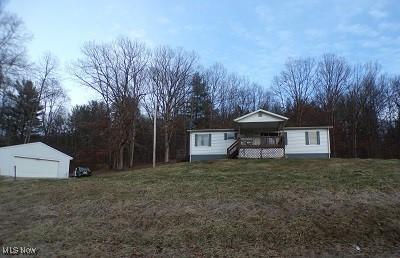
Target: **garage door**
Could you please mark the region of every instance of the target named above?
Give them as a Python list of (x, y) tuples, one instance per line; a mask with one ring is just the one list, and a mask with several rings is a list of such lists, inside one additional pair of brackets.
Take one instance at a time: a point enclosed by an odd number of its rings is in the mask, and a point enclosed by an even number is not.
[(22, 157), (16, 157), (14, 158), (16, 169), (17, 177), (45, 177), (56, 178), (58, 174), (58, 161), (54, 161), (39, 159), (30, 158)]

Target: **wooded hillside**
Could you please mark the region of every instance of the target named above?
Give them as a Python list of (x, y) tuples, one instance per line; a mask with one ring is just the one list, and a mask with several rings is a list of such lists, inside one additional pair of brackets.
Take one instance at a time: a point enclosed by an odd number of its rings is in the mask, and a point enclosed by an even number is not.
[(98, 95), (98, 100), (88, 100), (87, 104), (75, 106), (70, 111), (67, 107), (68, 97), (64, 89), (57, 58), (48, 52), (41, 59), (34, 62), (28, 60), (25, 47), (30, 38), (19, 18), (1, 9), (0, 16), (0, 146), (37, 141), (42, 141), (73, 156), (76, 163), (97, 167), (105, 165), (118, 170), (138, 164), (148, 163), (152, 161), (153, 113), (157, 107), (157, 161), (184, 160), (187, 154), (187, 130), (207, 128), (233, 128), (233, 119), (246, 113), (262, 108), (289, 117), (288, 126), (332, 125), (331, 138), (333, 157), (400, 158), (400, 76), (385, 73), (377, 62), (360, 64), (334, 54), (327, 54), (316, 57), (289, 58), (272, 82), (253, 83), (250, 78), (230, 72), (220, 62), (208, 67), (202, 66), (200, 58), (195, 52), (169, 46), (149, 47), (143, 42), (122, 37), (109, 42), (88, 42), (81, 48), (81, 56), (70, 65), (69, 74), (83, 87), (89, 88)]

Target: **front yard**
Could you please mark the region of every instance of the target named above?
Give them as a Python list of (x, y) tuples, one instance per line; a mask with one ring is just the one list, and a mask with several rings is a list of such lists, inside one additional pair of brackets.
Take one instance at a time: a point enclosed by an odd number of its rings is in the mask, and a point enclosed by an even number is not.
[(18, 180), (0, 179), (0, 246), (25, 246), (38, 247), (42, 257), (67, 256), (76, 257), (99, 256), (127, 257), (132, 256), (175, 256), (179, 257), (202, 256), (303, 256), (308, 257), (355, 256), (398, 257), (400, 253), (400, 160), (355, 160), (333, 159), (329, 160), (229, 160), (212, 162), (184, 163), (162, 166), (156, 169), (143, 169), (87, 178), (63, 180)]

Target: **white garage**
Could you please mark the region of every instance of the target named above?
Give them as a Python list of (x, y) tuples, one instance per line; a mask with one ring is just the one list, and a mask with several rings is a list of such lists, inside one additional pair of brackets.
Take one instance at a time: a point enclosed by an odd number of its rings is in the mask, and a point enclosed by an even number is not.
[(0, 148), (0, 175), (5, 176), (11, 176), (33, 178), (68, 178), (69, 174), (69, 168), (70, 162), (73, 158), (41, 142), (9, 146)]

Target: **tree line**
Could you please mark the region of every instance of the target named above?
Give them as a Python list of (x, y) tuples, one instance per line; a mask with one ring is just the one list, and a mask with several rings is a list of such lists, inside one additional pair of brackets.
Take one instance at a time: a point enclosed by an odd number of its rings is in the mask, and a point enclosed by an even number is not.
[(80, 86), (90, 88), (99, 98), (74, 107), (69, 111), (66, 105), (68, 98), (59, 75), (60, 68), (54, 55), (48, 53), (35, 62), (29, 62), (25, 49), (29, 38), (20, 19), (0, 8), (0, 142), (2, 146), (35, 141), (43, 141), (73, 156), (75, 163), (119, 169), (152, 162), (153, 116), (157, 114), (157, 161), (185, 160), (188, 154), (188, 129), (217, 128), (234, 128), (233, 119), (246, 113), (262, 108), (289, 117), (288, 126), (309, 126), (332, 125), (331, 135), (332, 153), (335, 157), (384, 158), (400, 158), (400, 76), (386, 74), (377, 63), (354, 64), (342, 57), (332, 54), (326, 54), (316, 58), (289, 58), (280, 73), (275, 76), (269, 88), (253, 82), (246, 77), (230, 72), (220, 62), (208, 67), (201, 66), (198, 55), (193, 51), (165, 46), (150, 48), (140, 41), (122, 37), (109, 42), (87, 42), (82, 47), (80, 56), (70, 66), (68, 71)]
[[(199, 63), (199, 59), (196, 53), (179, 48), (172, 48), (168, 46), (162, 46), (151, 49), (147, 48), (144, 43), (126, 38), (120, 38), (110, 42), (101, 43), (95, 42), (87, 42), (82, 49), (82, 56), (71, 65), (71, 72), (80, 85), (91, 88), (101, 97), (100, 101), (92, 102), (86, 107), (89, 111), (89, 116), (97, 117), (96, 111), (103, 114), (103, 151), (107, 153), (107, 159), (110, 165), (114, 168), (120, 169), (133, 166), (135, 158), (147, 163), (151, 160), (152, 142), (152, 133), (151, 126), (155, 113), (157, 114), (159, 159), (168, 162), (172, 159), (184, 159), (187, 154), (187, 130), (193, 128), (208, 128), (232, 126), (232, 118), (259, 107), (268, 108), (272, 103), (272, 94), (259, 85), (252, 83), (246, 78), (229, 72), (220, 64), (216, 64), (208, 68), (202, 68)], [(79, 116), (83, 106), (73, 108), (71, 116), (72, 120), (76, 121), (75, 116)], [(80, 133), (72, 127), (78, 137)], [(81, 126), (79, 122), (73, 125)], [(82, 121), (89, 118), (85, 117)]]

